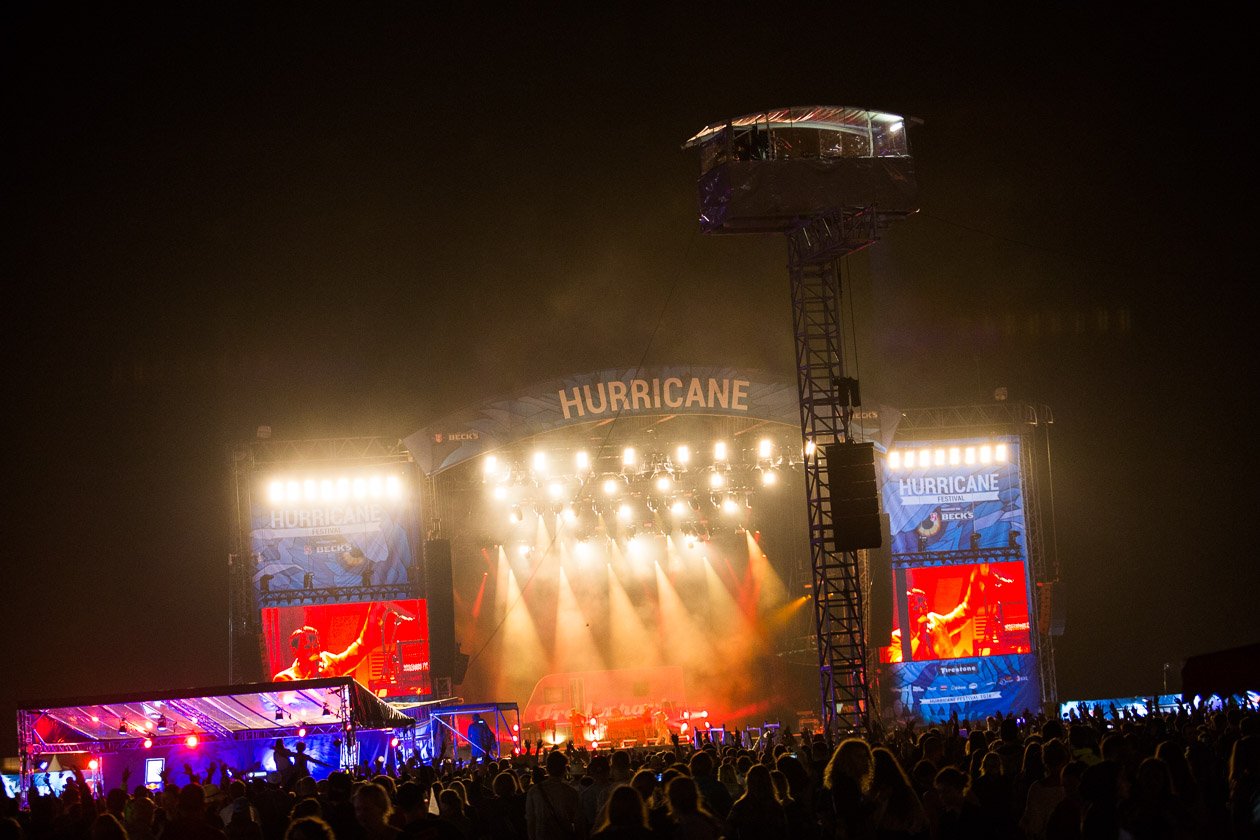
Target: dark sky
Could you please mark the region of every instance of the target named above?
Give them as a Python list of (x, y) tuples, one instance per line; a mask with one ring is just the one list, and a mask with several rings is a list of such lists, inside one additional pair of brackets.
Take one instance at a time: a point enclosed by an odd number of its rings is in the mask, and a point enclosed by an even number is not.
[(217, 9), (125, 15), (25, 3), (5, 10), (8, 244), (5, 320), (10, 432), (0, 700), (205, 684), (226, 680), (227, 446), (269, 423), (279, 438), (407, 433), (462, 404), (547, 378), (605, 367), (688, 362), (769, 368), (792, 381), (792, 338), (783, 242), (772, 238), (705, 240), (695, 230), (697, 160), (679, 144), (705, 123), (768, 107), (818, 103), (867, 107), (921, 118), (913, 135), (923, 210), (845, 266), (855, 291), (863, 394), (900, 407), (974, 402), (1005, 385), (1013, 398), (1053, 406), (1057, 534), (1068, 602), (1068, 634), (1058, 644), (1062, 696), (1109, 696), (1158, 690), (1164, 661), (1256, 640), (1252, 402), (1254, 341), (1243, 247), (1254, 239), (1255, 144), (1238, 87), (1251, 79), (1242, 32), (1143, 10), (1141, 17), (1058, 11), (1048, 20), (995, 14), (785, 5), (754, 10), (704, 4), (653, 15), (634, 5), (595, 4), (584, 18), (503, 12), (491, 4), (426, 14), (387, 5), (228, 17)]

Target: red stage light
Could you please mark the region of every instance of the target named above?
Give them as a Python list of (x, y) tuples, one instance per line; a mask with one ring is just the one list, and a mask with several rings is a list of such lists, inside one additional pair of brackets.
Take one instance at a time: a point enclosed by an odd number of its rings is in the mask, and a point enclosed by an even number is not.
[(299, 727), (297, 734), (298, 737), (305, 737), (307, 733), (306, 727)]
[(519, 728), (519, 724), (513, 724), (512, 728), (513, 732), (519, 732), (520, 726)]
[(515, 743), (519, 742), (519, 736), (514, 734), (512, 737), (512, 741)]
[(92, 758), (88, 763), (89, 770), (96, 771), (99, 767), (99, 762), (96, 758)]
[(186, 738), (185, 743), (188, 748), (196, 748), (199, 742), (198, 736), (194, 735), (190, 735)]
[(153, 740), (150, 738), (145, 738), (143, 742), (143, 747), (146, 749), (150, 749), (153, 745)]
[(392, 737), (390, 744), (391, 747), (396, 748), (400, 745), (400, 739), (397, 737)]
[(592, 717), (589, 721), (589, 725), (592, 727), (597, 727), (598, 723), (596, 718)]

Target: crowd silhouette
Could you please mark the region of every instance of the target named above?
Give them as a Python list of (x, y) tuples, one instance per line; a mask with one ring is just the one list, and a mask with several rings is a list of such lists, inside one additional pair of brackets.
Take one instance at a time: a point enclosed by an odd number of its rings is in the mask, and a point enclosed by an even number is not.
[(465, 765), (407, 763), (386, 774), (377, 766), (335, 771), (319, 781), (302, 771), (283, 779), (244, 778), (225, 765), (209, 765), (201, 774), (186, 766), (182, 783), (168, 774), (157, 790), (115, 788), (98, 797), (79, 771), (58, 795), (30, 790), (26, 809), (15, 799), (0, 800), (0, 840), (586, 840), (893, 840), (897, 838), (1006, 840), (1260, 838), (1260, 709), (1232, 703), (1215, 710), (1193, 705), (1145, 715), (1099, 707), (1063, 720), (1026, 714), (920, 727), (905, 725), (864, 739), (803, 732), (746, 739), (732, 732), (718, 740), (634, 749), (595, 751), (525, 742), (515, 756)]

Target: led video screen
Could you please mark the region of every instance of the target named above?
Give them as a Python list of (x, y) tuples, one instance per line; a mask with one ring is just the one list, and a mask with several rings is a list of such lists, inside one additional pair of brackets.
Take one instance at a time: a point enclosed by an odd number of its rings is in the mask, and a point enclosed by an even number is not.
[(1012, 436), (999, 438), (900, 443), (888, 451), (883, 470), (883, 503), (889, 518), (893, 569), (893, 634), (881, 652), (885, 687), (891, 696), (894, 712), (930, 721), (946, 720), (954, 712), (964, 719), (977, 719), (996, 712), (1020, 711), (1040, 706), (1039, 671), (1031, 623), (1032, 605), (1023, 492), (1020, 470), (1020, 440)]
[(262, 621), (269, 666), (268, 677), (277, 681), (336, 676), (351, 676), (378, 695), (395, 697), (430, 694), (430, 666), (426, 601), (413, 599), (409, 600), (289, 606), (262, 609)]
[[(1030, 653), (1032, 644), (1028, 610), (1028, 595), (1024, 564), (1019, 562), (990, 563), (910, 568), (905, 571), (906, 588), (899, 596), (905, 600), (894, 613), (894, 629), (889, 659), (895, 662)], [(899, 622), (904, 610), (912, 632), (905, 634)], [(901, 646), (904, 635), (910, 638), (910, 656), (905, 656)]]
[(250, 543), (257, 564), (252, 575), (257, 592), (336, 588), (342, 591), (366, 586), (408, 583), (407, 570), (413, 564), (416, 511), (409, 494), (406, 471), (398, 466), (323, 473), (282, 473), (261, 477), (251, 501)]

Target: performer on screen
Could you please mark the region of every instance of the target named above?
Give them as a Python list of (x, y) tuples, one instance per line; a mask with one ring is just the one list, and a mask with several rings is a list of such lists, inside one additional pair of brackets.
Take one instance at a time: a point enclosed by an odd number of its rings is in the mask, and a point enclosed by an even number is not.
[(939, 635), (943, 631), (950, 639), (961, 636), (964, 625), (970, 620), (974, 621), (971, 639), (958, 638), (952, 656), (989, 655), (1000, 641), (1001, 626), (999, 616), (1000, 609), (999, 590), (1003, 587), (1012, 584), (1013, 580), (1001, 576), (991, 564), (983, 563), (973, 567), (963, 598), (954, 608), (944, 613), (929, 611), (926, 615), (926, 627), (930, 633)]
[(338, 652), (324, 651), (319, 631), (307, 624), (293, 632), (290, 637), (290, 646), (296, 658), (290, 667), (275, 674), (272, 681), (288, 681), (350, 675), (370, 652), (381, 644), (382, 618), (386, 608), (386, 604), (376, 603), (371, 605), (360, 633), (346, 648)]

